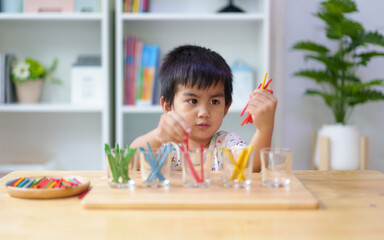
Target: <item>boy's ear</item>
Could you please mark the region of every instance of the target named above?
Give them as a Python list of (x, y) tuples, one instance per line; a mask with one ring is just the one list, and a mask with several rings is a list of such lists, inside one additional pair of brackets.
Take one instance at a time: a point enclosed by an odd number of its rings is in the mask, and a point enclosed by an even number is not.
[(166, 113), (172, 110), (171, 109), (171, 108), (169, 104), (167, 104), (163, 96), (160, 98), (160, 103), (162, 107), (164, 113)]
[(225, 107), (225, 111), (224, 116), (226, 115), (232, 103), (232, 101)]

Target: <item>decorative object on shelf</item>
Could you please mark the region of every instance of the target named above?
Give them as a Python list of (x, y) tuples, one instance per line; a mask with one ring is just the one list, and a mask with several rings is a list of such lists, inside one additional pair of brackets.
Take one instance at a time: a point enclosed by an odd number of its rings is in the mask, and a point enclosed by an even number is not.
[(249, 99), (248, 93), (252, 91), (253, 91), (254, 87), (254, 76), (253, 69), (243, 61), (239, 60), (234, 63), (231, 67), (232, 72), (233, 76), (233, 97), (232, 108), (240, 108), (246, 104)]
[(23, 12), (23, 0), (1, 0), (0, 3), (0, 12), (13, 13), (18, 13)]
[(123, 0), (123, 4), (122, 9), (124, 13), (143, 13), (147, 12), (148, 8), (148, 1), (150, 0)]
[(24, 11), (29, 13), (48, 12), (74, 12), (74, 0), (25, 0), (25, 4)]
[(139, 40), (138, 35), (127, 35), (124, 39), (124, 69), (123, 86), (124, 105), (133, 105), (148, 106), (158, 104), (160, 99), (157, 75), (159, 60), (159, 46), (152, 44), (146, 44)]
[(75, 11), (78, 12), (100, 12), (100, 1), (98, 0), (75, 0)]
[(59, 60), (55, 59), (51, 67), (46, 69), (36, 60), (30, 58), (26, 58), (25, 61), (16, 61), (12, 67), (12, 71), (11, 76), (12, 80), (15, 84), (16, 88), (16, 93), (18, 102), (23, 103), (36, 103), (39, 101), (43, 84), (43, 81), (47, 81), (55, 83), (60, 83), (60, 80), (52, 78), (52, 74), (55, 70), (57, 66), (58, 61)]
[(72, 104), (77, 105), (83, 105), (102, 106), (104, 97), (103, 90), (103, 78), (101, 63), (101, 56), (92, 56), (84, 55), (78, 57), (76, 63), (73, 64), (71, 70), (71, 100)]
[[(360, 137), (355, 127), (346, 125), (349, 116), (356, 105), (372, 101), (384, 100), (384, 94), (373, 87), (376, 86), (383, 86), (384, 79), (379, 79), (363, 82), (356, 72), (357, 68), (365, 66), (374, 57), (384, 56), (384, 52), (379, 52), (368, 49), (368, 46), (372, 45), (379, 46), (384, 46), (384, 36), (377, 31), (374, 32), (366, 31), (361, 23), (346, 17), (345, 14), (356, 12), (358, 11), (356, 4), (353, 0), (330, 0), (321, 2), (321, 8), (315, 15), (326, 23), (326, 35), (328, 39), (336, 41), (338, 47), (333, 51), (323, 45), (310, 41), (300, 41), (293, 46), (293, 49), (309, 51), (305, 58), (314, 60), (324, 65), (324, 68), (319, 70), (315, 69), (303, 70), (296, 72), (295, 76), (305, 77), (316, 81), (322, 88), (322, 90), (310, 89), (306, 91), (306, 95), (321, 96), (325, 103), (332, 111), (337, 125), (330, 127), (334, 130), (325, 130), (331, 126), (324, 126), (317, 136), (326, 136), (330, 138), (331, 152), (330, 167), (335, 170), (344, 169), (357, 169), (359, 165), (359, 147)], [(341, 133), (343, 133), (342, 148), (335, 144), (338, 138), (342, 138)], [(315, 151), (315, 158), (318, 159), (317, 149)], [(345, 161), (343, 164), (337, 161)], [(352, 150), (354, 154), (349, 154)], [(334, 128), (339, 129), (335, 132)]]
[(15, 101), (15, 88), (14, 84), (11, 79), (11, 67), (15, 60), (16, 59), (14, 55), (8, 53), (0, 52), (0, 104), (5, 103), (10, 103)]
[(220, 13), (242, 13), (245, 12), (241, 9), (237, 7), (233, 4), (233, 0), (229, 0), (229, 4), (225, 7), (218, 11)]

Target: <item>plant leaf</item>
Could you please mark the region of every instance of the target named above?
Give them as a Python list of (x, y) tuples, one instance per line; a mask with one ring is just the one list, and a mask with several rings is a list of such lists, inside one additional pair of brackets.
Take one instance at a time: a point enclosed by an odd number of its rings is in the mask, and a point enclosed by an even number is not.
[(370, 90), (364, 89), (355, 94), (352, 99), (349, 100), (349, 105), (351, 106), (355, 106), (355, 105), (364, 103), (370, 101), (377, 101), (384, 100), (384, 95), (382, 92), (375, 90)]
[(369, 32), (362, 36), (363, 40), (362, 40), (363, 42), (375, 45), (384, 46), (384, 36), (378, 32), (376, 31), (374, 32)]
[(353, 39), (357, 39), (360, 35), (362, 33), (365, 31), (363, 27), (360, 23), (357, 22), (347, 18), (343, 18), (340, 25), (341, 34), (344, 35), (350, 36)]
[(318, 90), (309, 89), (304, 93), (307, 95), (317, 95), (321, 97), (322, 97), (328, 107), (332, 108), (333, 102), (336, 99), (335, 96), (322, 92)]
[(355, 65), (355, 63), (352, 63), (347, 61), (343, 61), (336, 57), (330, 56), (316, 56), (308, 55), (307, 54), (306, 59), (312, 59), (320, 62), (326, 65), (326, 67), (335, 71), (336, 72), (340, 70), (346, 71), (345, 70), (349, 67), (351, 67)]
[(367, 52), (359, 54), (352, 55), (355, 57), (361, 58), (360, 62), (357, 63), (357, 64), (366, 66), (367, 64), (371, 59), (371, 58), (380, 56), (384, 56), (384, 52), (379, 52), (374, 51), (370, 52)]
[(356, 3), (351, 0), (330, 0), (326, 2), (323, 2), (322, 5), (329, 11), (333, 13), (340, 13), (338, 14), (345, 13), (349, 13), (356, 12), (357, 10)]
[(322, 45), (309, 41), (302, 41), (297, 43), (291, 48), (299, 50), (305, 50), (310, 51), (317, 52), (321, 54), (323, 54), (329, 52), (329, 49), (326, 47)]
[(325, 81), (329, 81), (327, 80), (331, 78), (327, 71), (309, 70), (302, 70), (295, 73), (294, 74), (295, 76), (299, 76), (308, 78), (313, 79), (318, 83), (321, 83)]

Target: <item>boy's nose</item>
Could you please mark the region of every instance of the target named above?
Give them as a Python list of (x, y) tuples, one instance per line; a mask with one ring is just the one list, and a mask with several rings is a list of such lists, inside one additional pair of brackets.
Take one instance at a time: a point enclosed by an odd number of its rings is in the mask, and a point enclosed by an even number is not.
[(203, 106), (200, 106), (198, 113), (198, 117), (202, 117), (206, 118), (210, 116), (210, 113), (208, 107), (201, 105)]

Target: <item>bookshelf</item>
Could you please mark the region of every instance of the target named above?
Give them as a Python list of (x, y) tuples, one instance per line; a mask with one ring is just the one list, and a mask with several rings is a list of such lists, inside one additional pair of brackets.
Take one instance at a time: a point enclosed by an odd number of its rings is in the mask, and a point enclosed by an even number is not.
[[(10, 171), (22, 168), (35, 169), (85, 170), (104, 170), (104, 143), (111, 143), (113, 134), (111, 117), (113, 113), (112, 96), (113, 84), (110, 58), (112, 33), (110, 25), (110, 2), (106, 0), (100, 0), (101, 11), (96, 13), (0, 13), (0, 48), (2, 52), (13, 53), (19, 60), (29, 56), (37, 59), (45, 65), (51, 64), (54, 58), (58, 57), (59, 63), (54, 75), (63, 81), (61, 85), (49, 84), (45, 83), (40, 103), (34, 104), (23, 104), (13, 103), (0, 105), (0, 170)], [(79, 106), (71, 104), (71, 66), (81, 54), (101, 56), (101, 65), (103, 76), (103, 104), (99, 106)]]
[[(117, 142), (124, 145), (131, 143), (136, 137), (143, 134), (157, 126), (159, 118), (162, 112), (160, 106), (143, 107), (139, 106), (129, 106), (123, 105), (123, 94), (122, 90), (123, 82), (123, 38), (128, 34), (137, 34), (144, 43), (159, 45), (160, 50), (160, 61), (167, 52), (177, 46), (184, 44), (193, 44), (205, 46), (221, 54), (231, 66), (238, 58), (243, 60), (254, 69), (254, 86), (263, 79), (264, 73), (269, 71), (270, 43), (270, 25), (269, 20), (270, 16), (270, 0), (238, 0), (233, 3), (247, 12), (245, 13), (230, 13), (220, 14), (215, 12), (229, 3), (225, 0), (186, 0), (182, 1), (174, 0), (154, 0), (149, 2), (149, 13), (123, 13), (121, 1), (115, 1), (116, 6), (115, 25), (115, 60), (116, 64), (115, 75), (116, 111), (115, 116), (116, 124), (115, 133)], [(242, 109), (236, 109), (232, 108), (223, 123), (222, 130), (238, 132), (248, 143), (252, 136), (254, 127), (248, 125), (240, 127), (242, 119), (238, 116)]]

